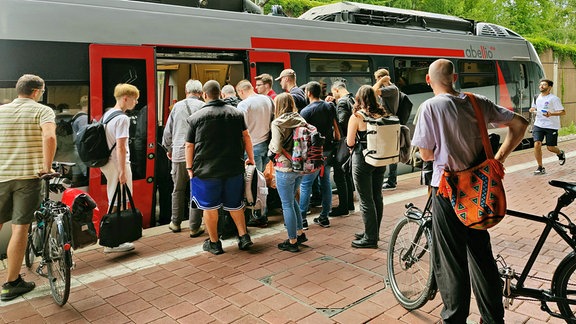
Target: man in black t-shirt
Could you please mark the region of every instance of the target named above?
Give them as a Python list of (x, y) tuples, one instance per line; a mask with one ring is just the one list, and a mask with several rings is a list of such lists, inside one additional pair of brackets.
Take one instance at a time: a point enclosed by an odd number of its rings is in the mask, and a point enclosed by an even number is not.
[[(244, 215), (244, 163), (250, 164), (254, 164), (253, 150), (251, 141), (242, 112), (220, 100), (220, 86), (217, 81), (209, 80), (203, 87), (203, 96), (206, 103), (201, 110), (186, 119), (190, 126), (186, 144), (186, 167), (191, 180), (191, 191), (192, 199), (203, 212), (204, 220), (210, 237), (204, 242), (203, 249), (216, 255), (224, 252), (218, 236), (218, 210), (221, 206), (230, 213), (239, 233), (238, 245), (241, 250), (246, 250), (253, 244), (246, 230), (246, 225)], [(244, 154), (245, 150), (249, 158), (244, 162)]]
[[(311, 80), (306, 87), (306, 94), (310, 102), (301, 112), (302, 117), (310, 124), (316, 127), (319, 133), (325, 137), (324, 152), (325, 157), (330, 156), (332, 151), (334, 136), (334, 122), (336, 119), (336, 111), (333, 105), (320, 99), (321, 87), (320, 83)], [(319, 179), (321, 191), (322, 210), (318, 218), (314, 218), (314, 222), (323, 227), (330, 227), (328, 216), (331, 210), (332, 196), (332, 191), (330, 177), (330, 165), (324, 164), (323, 174), (319, 171), (304, 176), (301, 183), (300, 190), (300, 209), (304, 222), (308, 210), (312, 185), (316, 177), (321, 173)]]

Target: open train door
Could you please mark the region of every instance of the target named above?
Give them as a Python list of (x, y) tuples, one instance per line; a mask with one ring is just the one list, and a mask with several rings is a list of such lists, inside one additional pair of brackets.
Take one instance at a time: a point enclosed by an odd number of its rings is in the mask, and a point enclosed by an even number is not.
[[(286, 52), (270, 52), (248, 51), (249, 56), (250, 78), (253, 85), (255, 85), (255, 77), (264, 73), (270, 74), (274, 79), (278, 77), (283, 70), (290, 67), (290, 55)], [(280, 88), (280, 83), (276, 81), (273, 84), (273, 90), (278, 94), (285, 91)]]
[[(133, 191), (134, 203), (143, 215), (143, 227), (149, 227), (155, 225), (152, 219), (153, 215), (155, 188), (154, 177), (156, 146), (156, 75), (155, 48), (146, 46), (130, 46), (100, 45), (92, 44), (89, 49), (90, 61), (90, 120), (100, 120), (106, 109), (114, 106), (116, 101), (113, 95), (115, 86), (120, 83), (128, 83), (137, 87), (140, 92), (140, 97), (134, 110), (126, 113), (131, 119), (129, 146), (131, 166), (133, 177)], [(89, 193), (96, 201), (101, 212), (106, 213), (108, 205), (106, 190), (106, 180), (99, 168), (90, 168)]]

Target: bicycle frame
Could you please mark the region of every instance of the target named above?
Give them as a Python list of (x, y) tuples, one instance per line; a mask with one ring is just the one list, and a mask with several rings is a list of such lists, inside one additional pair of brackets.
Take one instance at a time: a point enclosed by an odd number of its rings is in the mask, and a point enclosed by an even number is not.
[[(568, 206), (574, 199), (574, 195), (569, 192), (565, 192), (559, 199), (555, 209), (544, 216), (535, 215), (513, 210), (507, 210), (507, 215), (545, 224), (545, 226), (533, 250), (520, 275), (515, 277), (516, 281), (515, 285), (510, 285), (510, 290), (504, 289), (503, 296), (508, 298), (521, 297), (533, 298), (541, 301), (541, 309), (556, 317), (564, 318), (564, 316), (554, 312), (547, 306), (546, 302), (563, 302), (576, 305), (576, 299), (571, 299), (555, 296), (554, 292), (545, 290), (526, 287), (524, 285), (527, 278), (551, 231), (553, 230), (576, 252), (576, 245), (574, 239), (576, 232), (576, 227), (571, 221), (567, 226), (559, 222), (559, 215), (564, 215), (560, 211), (563, 207)], [(555, 270), (559, 270), (562, 263)]]

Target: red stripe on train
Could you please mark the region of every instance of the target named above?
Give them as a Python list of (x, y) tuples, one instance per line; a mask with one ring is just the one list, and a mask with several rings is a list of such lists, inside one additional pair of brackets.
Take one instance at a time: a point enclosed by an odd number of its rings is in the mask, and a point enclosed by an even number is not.
[(335, 42), (285, 39), (252, 37), (251, 40), (252, 48), (257, 49), (292, 50), (299, 51), (334, 52), (362, 53), (365, 54), (369, 53), (378, 54), (400, 55), (423, 56), (450, 57), (466, 57), (463, 49), (450, 49), (404, 46), (397, 46)]

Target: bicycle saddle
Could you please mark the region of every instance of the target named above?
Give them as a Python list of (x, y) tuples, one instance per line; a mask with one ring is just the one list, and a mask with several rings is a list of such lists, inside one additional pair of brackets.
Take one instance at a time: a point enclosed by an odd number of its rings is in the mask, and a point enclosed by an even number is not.
[(567, 191), (568, 191), (572, 192), (570, 193), (576, 195), (576, 182), (568, 182), (557, 180), (550, 180), (549, 183), (552, 186), (561, 188)]

